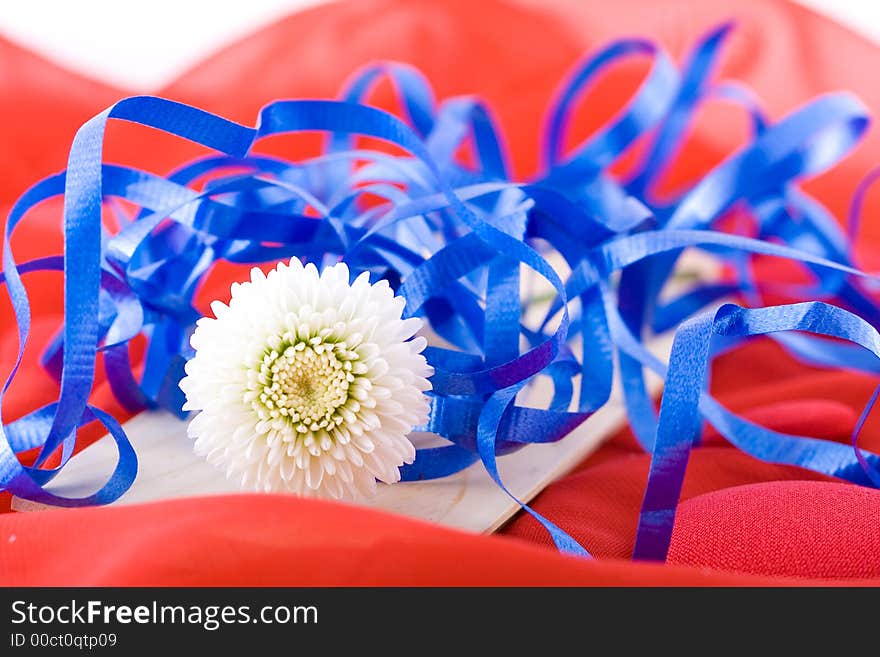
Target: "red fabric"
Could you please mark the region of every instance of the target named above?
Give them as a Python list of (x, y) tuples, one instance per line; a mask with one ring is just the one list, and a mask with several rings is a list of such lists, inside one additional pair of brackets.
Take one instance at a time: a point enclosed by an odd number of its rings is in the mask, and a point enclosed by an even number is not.
[(638, 584), (745, 585), (762, 583), (762, 578), (642, 564), (635, 567), (622, 561), (589, 561), (567, 557), (508, 538), (469, 535), (399, 517), (327, 502), (279, 496), (240, 496), (184, 500), (128, 508), (120, 507), (5, 515), (0, 532), (0, 571), (6, 584), (49, 585), (313, 585), (533, 585)]
[[(763, 464), (738, 452), (711, 430), (691, 458), (668, 566), (627, 563), (649, 462), (624, 430), (572, 473), (544, 491), (534, 506), (579, 538), (599, 558), (589, 563), (559, 556), (530, 517), (521, 514), (504, 529), (507, 537), (470, 536), (388, 515), (314, 501), (247, 495), (127, 507), (0, 515), (0, 584), (783, 584), (813, 581), (880, 582), (876, 518), (880, 516), (880, 493), (837, 483), (797, 469)], [(650, 35), (680, 57), (696, 36), (723, 19), (735, 18), (739, 24), (723, 62), (723, 74), (754, 86), (775, 118), (824, 90), (854, 90), (871, 108), (880, 108), (880, 49), (802, 8), (782, 1), (620, 0), (614, 3), (465, 1), (355, 0), (305, 11), (226, 48), (160, 92), (250, 124), (262, 104), (277, 97), (328, 97), (357, 66), (381, 57), (411, 62), (427, 73), (441, 96), (475, 92), (489, 100), (506, 134), (518, 176), (535, 171), (541, 118), (558, 80), (579, 56), (620, 35)], [(29, 182), (61, 168), (76, 127), (125, 92), (79, 78), (5, 42), (0, 43), (0, 135), (5, 146), (0, 172), (0, 204), (9, 204)], [(716, 363), (712, 391), (727, 407), (771, 428), (846, 441), (862, 404), (876, 384), (870, 377), (798, 366), (769, 341), (757, 341)], [(57, 275), (29, 277), (35, 316), (32, 346), (3, 412), (9, 419), (54, 398), (56, 388), (36, 364), (40, 348), (59, 326), (61, 301)], [(744, 139), (746, 120), (727, 108), (706, 108), (680, 162), (665, 182), (671, 187), (699, 175)], [(162, 172), (199, 152), (199, 148), (129, 124), (109, 128), (106, 157)], [(844, 163), (806, 185), (841, 218), (857, 181), (880, 159), (880, 142), (873, 132)], [(571, 139), (579, 139), (608, 118), (639, 81), (645, 67), (627, 65), (609, 75), (585, 101)], [(60, 251), (59, 203), (42, 206), (13, 242), (19, 260)], [(0, 365), (5, 372), (16, 350), (15, 327), (6, 298), (0, 301)], [(877, 263), (880, 225), (866, 222), (859, 248), (865, 263)], [(288, 154), (309, 151), (317, 142), (311, 137), (272, 140), (263, 149)], [(880, 451), (880, 426), (872, 419), (863, 433), (863, 446)], [(124, 418), (102, 381), (94, 392), (95, 402)], [(209, 289), (221, 294), (231, 272), (214, 276)], [(866, 213), (880, 210), (880, 195), (870, 194)], [(388, 88), (378, 89), (375, 103), (389, 106)]]
[(795, 577), (825, 577), (830, 573), (839, 578), (880, 578), (880, 532), (877, 527), (880, 493), (876, 490), (830, 482), (769, 481), (764, 483), (716, 490), (682, 503), (671, 545), (670, 562), (747, 573), (771, 573)]

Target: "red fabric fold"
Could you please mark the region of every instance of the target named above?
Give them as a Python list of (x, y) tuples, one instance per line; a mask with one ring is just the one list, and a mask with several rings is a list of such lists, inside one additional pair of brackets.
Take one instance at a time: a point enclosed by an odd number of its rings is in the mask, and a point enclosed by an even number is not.
[(215, 586), (266, 585), (312, 586), (429, 585), (753, 585), (766, 582), (761, 578), (647, 564), (634, 565), (619, 560), (591, 561), (569, 557), (507, 538), (465, 534), (395, 516), (340, 504), (269, 495), (241, 495), (173, 501), (129, 507), (95, 508), (6, 515), (0, 525), (0, 571), (5, 585), (66, 585)]

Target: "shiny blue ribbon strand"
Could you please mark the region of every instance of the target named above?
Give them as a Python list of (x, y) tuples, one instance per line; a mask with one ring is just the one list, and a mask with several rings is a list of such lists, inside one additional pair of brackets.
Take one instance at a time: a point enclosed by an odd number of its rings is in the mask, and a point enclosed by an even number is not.
[[(769, 462), (795, 465), (864, 485), (877, 485), (878, 455), (862, 453), (854, 442), (853, 447), (804, 437), (788, 436), (762, 429), (730, 413), (706, 395), (713, 337), (741, 338), (782, 331), (805, 331), (849, 341), (859, 346), (876, 359), (880, 359), (880, 336), (874, 327), (861, 318), (838, 307), (815, 301), (767, 308), (747, 309), (731, 304), (689, 320), (677, 331), (671, 355), (650, 471), (638, 527), (634, 553), (636, 559), (665, 559), (671, 539), (675, 513), (690, 451), (698, 439), (704, 417), (737, 447)], [(856, 435), (876, 398), (876, 392), (869, 402), (856, 430)]]
[[(0, 488), (27, 499), (63, 506), (111, 503), (126, 491), (136, 477), (137, 458), (117, 420), (88, 403), (99, 352), (112, 393), (129, 412), (161, 407), (180, 414), (183, 400), (178, 384), (191, 349), (187, 340), (198, 317), (193, 301), (205, 276), (217, 261), (257, 265), (294, 257), (322, 266), (343, 260), (353, 272), (386, 279), (406, 301), (405, 316), (421, 316), (443, 343), (424, 352), (435, 371), (426, 430), (447, 439), (445, 445), (418, 450), (415, 462), (401, 468), (404, 481), (446, 477), (480, 461), (497, 485), (545, 527), (560, 550), (586, 557), (585, 547), (506, 488), (497, 457), (528, 445), (559, 441), (608, 402), (617, 375), (633, 430), (652, 460), (634, 553), (635, 558), (663, 560), (668, 547), (689, 452), (698, 442), (704, 420), (714, 425), (736, 448), (770, 462), (795, 465), (862, 485), (879, 485), (878, 457), (858, 447), (857, 435), (875, 399), (868, 404), (849, 445), (769, 431), (734, 415), (709, 396), (708, 372), (713, 358), (755, 335), (771, 335), (795, 358), (816, 365), (880, 373), (874, 278), (859, 271), (852, 258), (852, 241), (868, 179), (855, 198), (849, 234), (796, 184), (844, 157), (867, 129), (867, 111), (847, 93), (821, 96), (775, 123), (768, 120), (754, 94), (735, 82), (714, 80), (716, 61), (733, 27), (727, 23), (706, 34), (679, 66), (657, 44), (640, 38), (615, 41), (574, 68), (551, 103), (542, 139), (542, 170), (528, 181), (510, 180), (507, 149), (491, 110), (476, 96), (437, 101), (427, 80), (410, 66), (387, 61), (369, 65), (348, 80), (339, 100), (280, 100), (264, 107), (252, 128), (185, 105), (154, 97), (125, 98), (84, 125), (74, 139), (66, 171), (35, 184), (11, 209), (4, 234), (3, 275), (18, 325), (19, 353), (1, 392), (6, 392), (20, 367), (32, 320), (23, 276), (39, 270), (63, 274), (65, 316), (62, 332), (45, 347), (42, 364), (60, 385), (57, 401), (12, 422), (4, 421), (0, 396)], [(662, 174), (676, 162), (684, 137), (702, 104), (721, 101), (742, 109), (753, 131), (745, 144), (690, 188), (659, 202), (654, 191)], [(111, 119), (143, 124), (216, 151), (163, 176), (102, 162), (105, 126)], [(650, 59), (650, 68), (638, 90), (610, 122), (568, 152), (565, 147), (578, 102), (600, 75), (633, 58)], [(66, 498), (45, 488), (74, 452), (78, 428), (95, 421), (103, 423), (120, 449), (117, 466), (103, 487), (86, 498)], [(32, 207), (59, 195), (64, 199), (64, 255), (16, 264), (10, 241)], [(751, 260), (760, 255), (799, 262), (812, 282), (788, 290), (793, 304), (750, 309), (728, 304), (704, 315), (699, 312), (733, 296), (757, 307), (775, 282), (755, 279)], [(697, 249), (729, 266), (730, 278), (696, 283), (672, 300), (660, 296), (686, 249)], [(318, 130), (328, 135), (320, 155), (295, 161), (252, 153), (263, 136)], [(402, 119), (365, 104), (374, 85), (384, 78), (392, 82)], [(653, 333), (674, 329), (676, 334), (669, 364), (651, 352), (645, 340)], [(637, 166), (623, 178), (608, 169), (639, 142), (647, 146)], [(542, 407), (526, 406), (527, 391), (539, 377), (551, 382), (551, 399)], [(658, 416), (645, 386), (646, 368), (667, 383)], [(143, 372), (136, 376), (127, 349), (139, 334), (148, 338)], [(731, 208), (749, 218), (740, 233), (718, 230)], [(358, 135), (383, 140), (405, 155), (356, 147)], [(119, 227), (114, 233), (101, 226), (104, 206), (116, 213)], [(34, 465), (24, 467), (18, 455), (39, 448)], [(472, 147), (473, 165), (458, 160), (464, 147)], [(140, 209), (132, 217), (120, 209), (119, 200)], [(45, 467), (54, 454), (60, 465)]]

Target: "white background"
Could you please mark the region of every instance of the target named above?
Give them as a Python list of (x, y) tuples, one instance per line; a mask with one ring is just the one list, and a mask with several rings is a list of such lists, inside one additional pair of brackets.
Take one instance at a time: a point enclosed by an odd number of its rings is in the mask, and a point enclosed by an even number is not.
[[(327, 0), (5, 0), (0, 7), (0, 33), (78, 71), (132, 90), (147, 90), (158, 87), (222, 45), (296, 9), (322, 4)], [(802, 4), (831, 17), (880, 43), (880, 3), (875, 0), (798, 0)]]

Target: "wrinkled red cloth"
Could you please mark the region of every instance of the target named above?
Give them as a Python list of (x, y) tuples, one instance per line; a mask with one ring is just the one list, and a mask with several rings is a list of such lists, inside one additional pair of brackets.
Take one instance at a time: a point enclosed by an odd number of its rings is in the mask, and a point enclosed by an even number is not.
[[(628, 563), (649, 461), (625, 429), (567, 476), (544, 490), (533, 506), (574, 535), (598, 558), (591, 562), (558, 555), (531, 516), (519, 515), (497, 536), (473, 536), (385, 514), (334, 504), (283, 497), (244, 495), (124, 507), (0, 514), (0, 583), (41, 585), (454, 584), (736, 585), (811, 583), (880, 583), (880, 494), (793, 468), (765, 464), (736, 451), (711, 429), (691, 458), (667, 566)], [(428, 75), (440, 96), (475, 92), (490, 102), (508, 139), (517, 176), (535, 172), (541, 119), (558, 80), (579, 57), (619, 35), (644, 35), (658, 40), (679, 58), (702, 32), (733, 17), (738, 25), (723, 60), (722, 75), (745, 81), (759, 92), (774, 119), (825, 90), (852, 89), (872, 109), (880, 107), (880, 48), (809, 11), (783, 1), (619, 0), (614, 3), (469, 1), (356, 0), (310, 9), (277, 23), (213, 55), (159, 93), (252, 124), (260, 106), (278, 97), (332, 97), (352, 70), (374, 59), (394, 59), (413, 63)], [(6, 151), (0, 166), (0, 204), (7, 207), (32, 181), (62, 168), (75, 129), (96, 112), (128, 93), (72, 74), (0, 40), (0, 133)], [(712, 378), (714, 395), (729, 408), (773, 429), (845, 441), (876, 381), (864, 375), (810, 368), (795, 363), (770, 341), (758, 340), (716, 362)], [(55, 399), (56, 387), (37, 365), (40, 348), (59, 327), (62, 304), (58, 274), (39, 274), (28, 278), (35, 318), (26, 363), (3, 407), (7, 419)], [(722, 107), (705, 108), (677, 166), (664, 181), (672, 187), (701, 175), (745, 138), (747, 120)], [(162, 172), (201, 152), (197, 147), (145, 128), (111, 125), (105, 157)], [(842, 218), (858, 180), (880, 160), (880, 142), (874, 132), (834, 170), (805, 185)], [(581, 139), (610, 117), (645, 73), (636, 65), (612, 72), (583, 103), (571, 140)], [(60, 203), (45, 203), (13, 240), (18, 260), (61, 252)], [(5, 373), (16, 352), (15, 325), (7, 298), (0, 299), (0, 365)], [(880, 224), (865, 223), (857, 250), (865, 267), (878, 265)], [(280, 153), (306, 152), (318, 143), (310, 137), (272, 139), (263, 149)], [(863, 433), (862, 446), (880, 452), (880, 425), (870, 419)], [(97, 404), (125, 418), (101, 380), (93, 393)], [(229, 279), (218, 273), (207, 287), (221, 295)], [(392, 108), (390, 89), (381, 86), (373, 101)], [(880, 209), (880, 194), (868, 195), (867, 216)], [(98, 429), (84, 432), (83, 444), (96, 437)], [(8, 510), (9, 495), (2, 494), (0, 508)]]

